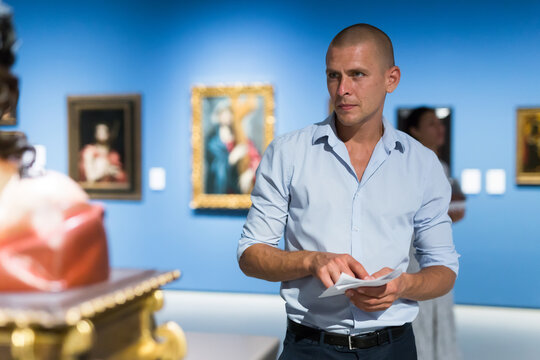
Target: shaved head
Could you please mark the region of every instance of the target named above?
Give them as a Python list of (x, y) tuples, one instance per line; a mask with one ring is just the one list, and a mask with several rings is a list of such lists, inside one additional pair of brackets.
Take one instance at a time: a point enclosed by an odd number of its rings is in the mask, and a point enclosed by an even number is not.
[(336, 35), (330, 44), (329, 49), (333, 47), (345, 47), (358, 45), (367, 42), (375, 43), (381, 63), (385, 68), (389, 68), (395, 65), (393, 49), (392, 43), (389, 37), (381, 30), (369, 24), (360, 23), (348, 27), (344, 29)]

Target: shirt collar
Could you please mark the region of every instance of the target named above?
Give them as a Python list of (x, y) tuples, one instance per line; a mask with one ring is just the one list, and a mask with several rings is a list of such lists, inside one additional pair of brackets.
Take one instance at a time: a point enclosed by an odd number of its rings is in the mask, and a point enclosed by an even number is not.
[[(337, 135), (335, 123), (335, 113), (333, 113), (322, 122), (318, 123), (312, 139), (312, 144), (316, 143), (326, 136), (328, 145), (332, 147), (332, 148), (336, 146), (340, 140)], [(397, 150), (403, 153), (404, 149), (403, 143), (399, 139), (398, 134), (395, 128), (383, 117), (383, 122), (384, 132), (381, 140), (388, 155), (393, 150)]]
[(335, 118), (334, 120), (335, 113), (334, 112), (323, 121), (316, 124), (317, 127), (313, 135), (312, 143), (313, 145), (326, 136), (328, 145), (332, 147), (332, 148), (336, 146), (340, 140), (337, 135), (335, 124)]
[(386, 151), (389, 155), (392, 150), (397, 150), (403, 154), (405, 149), (404, 150), (403, 142), (399, 139), (397, 130), (383, 117), (383, 122), (384, 132), (382, 137), (382, 141)]

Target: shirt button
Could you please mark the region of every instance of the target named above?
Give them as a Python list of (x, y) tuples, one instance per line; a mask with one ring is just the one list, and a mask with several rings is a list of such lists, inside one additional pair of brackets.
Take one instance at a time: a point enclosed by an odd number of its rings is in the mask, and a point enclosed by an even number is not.
[(359, 230), (359, 228), (357, 227), (353, 227), (353, 231), (356, 232), (360, 231)]

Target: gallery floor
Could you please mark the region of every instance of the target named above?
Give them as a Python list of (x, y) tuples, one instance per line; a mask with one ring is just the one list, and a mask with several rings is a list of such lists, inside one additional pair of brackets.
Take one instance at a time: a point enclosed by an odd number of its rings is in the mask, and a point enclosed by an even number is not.
[[(278, 295), (267, 295), (201, 292), (171, 291), (165, 291), (165, 306), (157, 315), (158, 324), (167, 320), (175, 320), (185, 331), (272, 336), (280, 339), (284, 336), (286, 320), (283, 301)], [(514, 359), (527, 360), (540, 358), (540, 310), (457, 305), (455, 309), (458, 329), (458, 340), (464, 360), (503, 360)]]

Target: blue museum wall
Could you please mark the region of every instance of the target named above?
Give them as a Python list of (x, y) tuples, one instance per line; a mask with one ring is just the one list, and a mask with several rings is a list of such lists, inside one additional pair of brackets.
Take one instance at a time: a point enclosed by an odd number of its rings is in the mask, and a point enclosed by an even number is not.
[[(385, 116), (394, 122), (397, 107), (423, 104), (451, 106), (453, 110), (453, 170), (457, 177), (464, 168), (505, 169), (507, 176), (507, 193), (495, 197), (484, 192), (468, 198), (466, 219), (454, 226), (455, 244), (462, 255), (460, 275), (455, 290), (457, 303), (540, 307), (540, 287), (534, 285), (539, 277), (540, 239), (539, 230), (540, 188), (515, 186), (515, 111), (517, 106), (540, 106), (540, 16), (540, 4), (532, 1), (513, 2), (453, 1), (430, 2), (298, 1), (220, 2), (144, 1), (10, 1), (15, 13), (15, 23), (21, 43), (14, 72), (22, 79), (18, 126), (13, 127), (26, 132), (32, 143), (46, 145), (49, 169), (68, 172), (66, 96), (70, 95), (142, 93), (142, 176), (143, 192), (141, 201), (103, 201), (107, 210), (106, 219), (112, 266), (181, 269), (184, 276), (170, 288), (191, 290), (278, 293), (278, 284), (244, 277), (236, 264), (236, 245), (245, 217), (245, 212), (193, 211), (189, 206), (191, 195), (191, 124), (190, 91), (193, 84), (207, 85), (262, 82), (274, 85), (276, 104), (276, 134), (282, 134), (325, 118), (328, 101), (325, 85), (324, 58), (326, 48), (333, 35), (345, 26), (359, 22), (369, 22), (384, 29), (394, 41), (397, 62), (403, 75), (400, 86), (387, 100)], [(167, 188), (158, 193), (148, 188), (148, 172), (151, 167), (164, 167), (167, 172)]]

